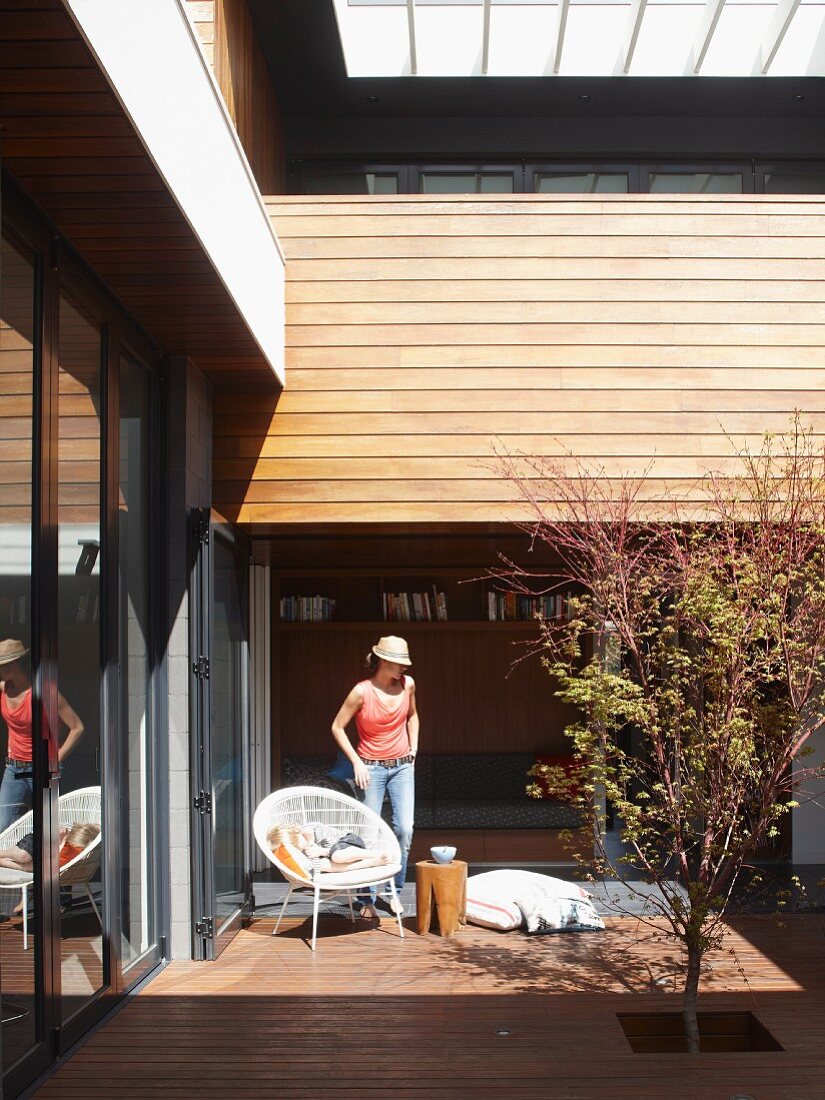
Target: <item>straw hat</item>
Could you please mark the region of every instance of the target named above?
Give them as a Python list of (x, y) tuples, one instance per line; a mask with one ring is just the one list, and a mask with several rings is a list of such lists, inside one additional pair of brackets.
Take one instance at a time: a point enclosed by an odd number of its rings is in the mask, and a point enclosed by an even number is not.
[(386, 661), (407, 666), (412, 665), (407, 644), (403, 638), (392, 636), (387, 636), (379, 639), (378, 643), (372, 647), (372, 653)]
[(10, 639), (0, 641), (0, 665), (4, 665), (18, 660), (24, 656), (29, 652), (28, 648), (24, 646), (22, 642)]

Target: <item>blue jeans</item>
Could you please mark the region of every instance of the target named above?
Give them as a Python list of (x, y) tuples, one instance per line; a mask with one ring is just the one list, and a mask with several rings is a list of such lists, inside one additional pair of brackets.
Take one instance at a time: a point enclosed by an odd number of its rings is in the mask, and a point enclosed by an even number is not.
[(0, 787), (0, 832), (4, 831), (32, 807), (33, 801), (33, 764), (27, 764), (23, 766), (13, 765), (7, 762)]
[[(414, 820), (415, 780), (414, 764), (405, 763), (394, 767), (372, 764), (366, 764), (369, 775), (369, 785), (365, 790), (358, 790), (359, 797), (367, 807), (380, 815), (385, 795), (389, 797), (392, 810), (392, 827), (401, 848), (401, 867), (394, 880), (399, 894), (405, 883), (408, 856), (412, 840)], [(374, 902), (377, 892), (373, 888), (358, 897), (363, 901)]]

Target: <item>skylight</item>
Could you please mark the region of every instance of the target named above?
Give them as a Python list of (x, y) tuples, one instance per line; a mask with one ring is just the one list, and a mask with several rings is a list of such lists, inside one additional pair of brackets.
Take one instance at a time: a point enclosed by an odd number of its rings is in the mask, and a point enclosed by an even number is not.
[(333, 0), (348, 75), (352, 77), (590, 76), (825, 76), (825, 0)]

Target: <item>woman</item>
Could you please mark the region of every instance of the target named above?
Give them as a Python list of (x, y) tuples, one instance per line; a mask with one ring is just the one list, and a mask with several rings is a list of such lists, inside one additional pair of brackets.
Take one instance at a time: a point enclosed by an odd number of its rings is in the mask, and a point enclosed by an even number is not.
[[(91, 822), (60, 827), (59, 832), (59, 867), (63, 867), (83, 851), (100, 832), (100, 826)], [(3, 879), (3, 870), (11, 870), (17, 872), (33, 873), (34, 833), (30, 831), (20, 838), (14, 847), (0, 850), (0, 881), (14, 882), (14, 879)], [(22, 899), (12, 911), (16, 914), (22, 912), (24, 903)]]
[[(24, 659), (29, 651), (20, 641), (8, 639), (0, 641), (0, 714), (8, 732), (7, 759), (0, 789), (0, 833), (7, 828), (32, 806), (33, 794), (33, 749), (32, 740), (33, 720), (31, 679)], [(67, 733), (58, 750), (58, 760), (62, 761), (71, 750), (84, 731), (83, 723), (64, 697), (58, 693), (58, 714), (60, 721), (67, 729)]]
[(367, 849), (364, 839), (349, 831), (337, 830), (319, 825), (309, 825), (303, 827), (293, 824), (276, 824), (267, 832), (267, 841), (276, 854), (278, 847), (286, 842), (309, 860), (314, 870), (321, 872), (356, 871), (386, 864), (390, 859), (385, 852)]
[[(380, 639), (367, 656), (368, 678), (355, 685), (341, 707), (332, 725), (332, 734), (339, 748), (352, 763), (356, 785), (366, 806), (380, 815), (385, 795), (389, 797), (392, 809), (392, 827), (401, 847), (401, 867), (395, 878), (396, 890), (400, 893), (405, 881), (408, 855), (412, 839), (414, 814), (414, 762), (418, 751), (419, 721), (416, 705), (415, 684), (407, 672), (411, 664), (407, 644), (403, 638), (388, 636)], [(375, 889), (361, 899), (361, 915), (368, 919), (375, 917)], [(358, 745), (353, 748), (345, 729), (354, 717), (358, 734)], [(392, 913), (404, 913), (400, 900), (389, 898)]]

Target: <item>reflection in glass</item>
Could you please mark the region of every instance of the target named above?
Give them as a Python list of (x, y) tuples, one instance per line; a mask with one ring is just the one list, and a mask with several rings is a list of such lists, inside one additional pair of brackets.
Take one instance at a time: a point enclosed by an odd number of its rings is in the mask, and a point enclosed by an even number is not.
[(455, 173), (433, 173), (423, 172), (420, 178), (420, 193), (466, 194), (471, 193), (512, 193), (514, 189), (512, 173), (481, 173), (477, 172)]
[(149, 445), (150, 379), (146, 368), (129, 357), (120, 358), (119, 519), (119, 604), (120, 658), (119, 723), (121, 765), (120, 834), (121, 857), (123, 864), (121, 912), (123, 971), (127, 971), (155, 943), (154, 910), (150, 856), (152, 849), (151, 759), (150, 634), (149, 569), (150, 550), (149, 503)]
[(546, 193), (628, 193), (628, 177), (626, 173), (611, 173), (591, 172), (589, 173), (536, 173), (536, 191)]
[(343, 172), (328, 172), (306, 173), (304, 177), (304, 193), (309, 194), (357, 195), (368, 194), (398, 194), (398, 177), (395, 173)]
[(3, 1012), (2, 1067), (5, 1071), (31, 1049), (36, 1040), (34, 1001), (38, 957), (37, 928), (34, 851), (32, 744), (33, 715), (30, 660), (32, 589), (32, 519), (35, 271), (31, 260), (4, 238), (0, 255), (0, 544), (0, 751), (6, 763), (0, 792), (0, 843), (4, 866), (0, 867), (0, 992)]
[[(100, 827), (101, 721), (101, 661), (100, 638), (101, 596), (101, 328), (72, 294), (62, 292), (59, 309), (58, 383), (59, 403), (58, 434), (58, 689), (69, 710), (63, 709), (59, 734), (60, 788), (60, 824), (63, 830), (82, 825)], [(100, 918), (102, 837), (92, 837), (88, 828), (80, 837), (72, 833), (61, 849), (62, 1016), (65, 1023), (103, 984), (103, 942)]]
[(246, 658), (244, 589), (246, 573), (243, 557), (223, 539), (216, 537), (214, 541), (213, 577), (213, 621), (210, 668), (211, 696), (211, 759), (213, 779), (213, 810), (216, 917), (217, 932), (223, 922), (235, 913), (244, 900), (245, 859), (244, 762), (243, 747), (245, 678), (244, 663)]
[(765, 173), (765, 194), (806, 194), (825, 195), (825, 174), (795, 173), (791, 171), (779, 173)]
[(742, 192), (742, 173), (706, 173), (650, 172), (650, 193), (657, 193), (717, 194)]

